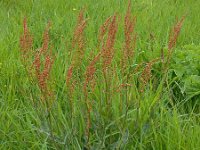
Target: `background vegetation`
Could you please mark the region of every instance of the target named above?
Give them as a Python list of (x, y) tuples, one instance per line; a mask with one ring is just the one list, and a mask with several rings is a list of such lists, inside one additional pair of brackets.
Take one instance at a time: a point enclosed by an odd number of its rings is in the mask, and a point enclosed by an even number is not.
[[(127, 49), (125, 41), (126, 36), (124, 32), (124, 18), (127, 14), (128, 6), (128, 1), (120, 0), (74, 0), (68, 1), (60, 0), (56, 1), (32, 0), (25, 1), (21, 0), (0, 0), (0, 7), (0, 117), (0, 149), (189, 149), (200, 149), (200, 117), (199, 110), (200, 88), (200, 48), (199, 44), (200, 32), (200, 16), (199, 12), (200, 0), (132, 0), (131, 15), (137, 17), (134, 31), (131, 35), (136, 36), (136, 43), (133, 57), (126, 56), (123, 52)], [(169, 54), (169, 39), (172, 28), (185, 15), (184, 22), (176, 44), (176, 48), (172, 48), (172, 55)], [(29, 31), (26, 37), (33, 37), (33, 44), (28, 45), (28, 59), (23, 59), (23, 42), (24, 29), (23, 24)], [(107, 18), (114, 15), (111, 19), (113, 26), (109, 29), (117, 29), (117, 32), (108, 29), (108, 33), (103, 36), (103, 40), (99, 39), (100, 28)], [(114, 39), (114, 44), (106, 47), (103, 43), (109, 38)], [(37, 73), (36, 60), (38, 54), (41, 64)], [(42, 81), (39, 75), (42, 71), (46, 75)], [(82, 9), (85, 17), (80, 18)], [(166, 63), (170, 57), (170, 64)], [(115, 15), (118, 20), (114, 21)], [(79, 14), (79, 21), (76, 20)], [(26, 16), (26, 21), (22, 22)], [(42, 48), (46, 52), (41, 52)]]

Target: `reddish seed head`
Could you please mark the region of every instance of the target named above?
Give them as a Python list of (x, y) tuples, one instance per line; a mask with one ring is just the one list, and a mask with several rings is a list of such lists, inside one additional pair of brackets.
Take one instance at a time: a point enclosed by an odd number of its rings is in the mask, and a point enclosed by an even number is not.
[[(94, 57), (94, 58), (87, 67), (86, 70), (85, 76), (84, 91), (86, 95), (87, 91), (87, 88), (89, 84), (92, 86), (96, 85), (95, 84), (94, 79), (94, 75), (96, 71), (95, 65), (100, 58), (100, 52), (98, 55)], [(92, 88), (94, 88), (93, 86)]]
[(129, 1), (128, 7), (124, 20), (124, 35), (125, 39), (124, 46), (122, 50), (121, 65), (121, 71), (123, 75), (123, 76), (127, 74), (126, 71), (130, 62), (133, 60), (133, 56), (135, 51), (135, 47), (137, 38), (135, 31), (136, 17), (132, 17), (131, 14), (131, 4), (130, 0)]
[[(48, 90), (47, 84), (49, 77), (50, 72), (53, 64), (53, 61), (50, 55), (48, 53), (45, 57), (45, 61), (43, 62), (41, 60), (41, 55), (42, 57), (41, 53), (37, 52), (39, 53), (36, 53), (34, 61), (35, 71), (36, 75), (39, 85), (39, 86), (41, 90), (46, 92), (47, 93), (48, 93), (47, 88)], [(44, 63), (44, 67), (42, 71), (41, 64), (41, 63)]]
[(67, 72), (66, 80), (66, 84), (68, 87), (72, 78), (73, 72), (73, 66), (70, 66)]
[(99, 38), (98, 36), (99, 43), (102, 43), (103, 41), (103, 39), (105, 35), (107, 30), (112, 18), (112, 16), (108, 17), (110, 18), (107, 18), (103, 25), (100, 27), (99, 32)]
[(40, 60), (40, 56), (39, 52), (35, 54), (34, 64), (37, 77), (39, 77), (40, 73), (40, 68), (41, 64)]
[(112, 18), (111, 22), (108, 27), (108, 33), (106, 43), (103, 44), (102, 51), (103, 67), (102, 65), (103, 69), (104, 74), (110, 66), (111, 64), (114, 53), (114, 45), (116, 37), (117, 30), (118, 26), (117, 21), (117, 17), (115, 14)]
[[(83, 89), (85, 96), (85, 102), (87, 110), (87, 120), (86, 125), (87, 123), (86, 128), (86, 134), (88, 142), (89, 142), (90, 136), (90, 131), (89, 131), (91, 126), (91, 122), (90, 115), (92, 108), (91, 102), (88, 99), (88, 86), (95, 86), (94, 85), (94, 75), (96, 71), (95, 65), (97, 61), (98, 61), (100, 57), (100, 52), (90, 63), (87, 67), (86, 70), (85, 77), (85, 81)], [(95, 87), (91, 87), (93, 88)]]
[(30, 53), (33, 53), (31, 52), (33, 43), (33, 39), (32, 35), (31, 35), (29, 30), (27, 26), (27, 22), (26, 18), (24, 18), (23, 23), (23, 35), (21, 35), (20, 40), (20, 45), (21, 53), (22, 57), (24, 60), (30, 57)]
[(142, 85), (141, 90), (142, 91), (144, 91), (144, 88), (147, 84), (151, 78), (152, 75), (151, 72), (153, 64), (159, 60), (160, 59), (155, 59), (147, 63), (140, 77), (141, 85)]
[(124, 19), (124, 27), (125, 43), (123, 55), (124, 59), (128, 60), (129, 59), (133, 56), (134, 52), (134, 50), (136, 42), (136, 34), (134, 33), (136, 21), (136, 17), (132, 17), (131, 14), (131, 3), (129, 0), (129, 3), (125, 18)]
[(45, 59), (45, 63), (43, 73), (43, 77), (46, 79), (48, 79), (49, 75), (53, 62), (53, 61), (49, 54), (48, 54)]
[(77, 20), (78, 24), (81, 24), (84, 20), (84, 9), (83, 9), (79, 12), (78, 19)]
[(48, 49), (49, 45), (49, 38), (50, 40), (49, 35), (50, 22), (49, 22), (43, 34), (43, 41), (42, 50), (41, 48), (42, 53), (46, 53)]
[(76, 48), (76, 52), (73, 59), (73, 63), (74, 67), (79, 66), (81, 62), (82, 58), (83, 59), (85, 51), (85, 46), (84, 35), (84, 31), (86, 27), (87, 23), (87, 19), (86, 21), (83, 16), (84, 11), (81, 11), (79, 15), (78, 20), (74, 33), (72, 43), (72, 49)]
[[(33, 65), (34, 65), (35, 69), (36, 79), (37, 77), (39, 87), (42, 92), (47, 96), (52, 95), (52, 93), (48, 88), (48, 82), (53, 63), (54, 62), (52, 56), (51, 51), (52, 53), (52, 46), (50, 50), (48, 50), (49, 48), (49, 35), (48, 31), (49, 31), (50, 24), (49, 23), (43, 35), (43, 43), (42, 48), (38, 49), (38, 50), (35, 54)], [(44, 60), (42, 59), (43, 57), (44, 59)]]
[(168, 45), (168, 50), (170, 54), (171, 52), (171, 50), (176, 44), (178, 36), (180, 33), (183, 23), (185, 19), (185, 16), (183, 16), (180, 21), (177, 22), (177, 23), (173, 28), (170, 34)]

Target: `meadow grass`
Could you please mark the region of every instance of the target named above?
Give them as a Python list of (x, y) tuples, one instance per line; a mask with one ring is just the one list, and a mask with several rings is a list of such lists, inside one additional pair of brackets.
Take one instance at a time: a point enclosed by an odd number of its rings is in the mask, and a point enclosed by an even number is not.
[[(200, 123), (199, 104), (186, 103), (181, 105), (185, 101), (199, 101), (199, 99), (187, 99), (177, 88), (179, 87), (170, 64), (166, 65), (162, 62), (161, 55), (166, 59), (168, 55), (168, 42), (171, 29), (178, 20), (185, 16), (184, 22), (176, 44), (177, 49), (182, 49), (183, 46), (188, 44), (199, 45), (200, 27), (200, 16), (199, 12), (200, 1), (192, 0), (188, 1), (176, 0), (139, 0), (131, 1), (131, 15), (137, 17), (133, 35), (137, 37), (134, 56), (130, 58), (124, 54), (126, 60), (125, 65), (121, 63), (125, 43), (124, 26), (124, 19), (128, 6), (128, 1), (120, 0), (76, 0), (66, 1), (62, 0), (54, 1), (32, 0), (28, 1), (22, 0), (0, 0), (0, 7), (0, 117), (0, 149), (156, 149), (187, 149), (200, 149)], [(20, 46), (20, 38), (23, 34), (23, 21), (26, 16), (27, 26), (33, 38), (33, 46), (34, 54), (44, 45), (45, 30), (50, 22), (48, 34), (49, 38), (47, 42), (52, 52), (38, 53), (40, 59), (44, 64), (38, 69), (40, 73), (45, 71), (45, 61), (52, 60), (52, 68), (48, 64), (46, 69), (48, 78), (41, 81), (40, 77), (34, 72), (37, 68), (30, 73), (21, 59)], [(103, 40), (99, 40), (100, 27), (110, 15), (112, 25)], [(82, 9), (84, 17), (77, 22), (77, 17)], [(36, 60), (36, 55), (30, 53), (30, 62)], [(114, 39), (114, 44), (107, 45), (102, 43)], [(51, 90), (52, 96), (45, 92)], [(115, 23), (113, 15), (117, 15)], [(44, 81), (48, 87), (44, 87)], [(29, 68), (31, 63), (27, 62)], [(113, 29), (117, 28), (117, 32)]]

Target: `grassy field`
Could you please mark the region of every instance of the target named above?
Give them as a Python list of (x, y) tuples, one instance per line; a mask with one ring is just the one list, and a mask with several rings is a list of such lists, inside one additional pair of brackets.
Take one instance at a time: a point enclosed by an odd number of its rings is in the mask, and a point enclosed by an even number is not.
[(125, 0), (12, 0), (0, 0), (0, 149), (35, 149), (108, 149), (187, 150), (200, 150), (200, 144), (200, 46), (199, 42), (200, 38), (200, 0), (131, 0), (131, 5)]

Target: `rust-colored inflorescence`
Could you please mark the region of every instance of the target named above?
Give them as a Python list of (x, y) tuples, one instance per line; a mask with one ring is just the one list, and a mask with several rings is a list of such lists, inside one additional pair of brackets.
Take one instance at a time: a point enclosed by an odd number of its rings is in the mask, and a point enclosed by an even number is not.
[(68, 96), (70, 97), (71, 108), (73, 108), (72, 96), (74, 89), (75, 82), (73, 81), (72, 76), (73, 78), (73, 74), (74, 68), (72, 64), (68, 69), (67, 71), (66, 80), (66, 84), (68, 92)]
[(31, 55), (30, 54), (32, 53), (33, 39), (32, 35), (31, 35), (27, 25), (27, 20), (28, 19), (24, 18), (23, 23), (23, 34), (20, 38), (20, 46), (21, 54), (23, 62), (24, 63), (26, 63)]
[(73, 72), (73, 66), (71, 65), (68, 70), (67, 72), (66, 79), (66, 84), (68, 88), (70, 86), (70, 82), (72, 78)]
[(87, 24), (87, 20), (85, 19), (84, 18), (84, 12), (83, 10), (79, 13), (78, 20), (74, 33), (72, 43), (72, 49), (74, 49), (75, 47), (76, 52), (73, 58), (73, 63), (74, 67), (79, 66), (81, 62), (82, 58), (83, 59), (85, 51), (85, 47), (84, 32), (85, 29)]
[(85, 96), (85, 102), (87, 110), (87, 114), (86, 117), (87, 115), (86, 131), (87, 140), (89, 143), (90, 135), (90, 130), (89, 132), (91, 125), (91, 121), (90, 116), (91, 116), (90, 112), (91, 114), (91, 110), (92, 108), (91, 103), (88, 98), (88, 88), (91, 87), (94, 81), (94, 77), (96, 70), (95, 65), (100, 58), (100, 52), (99, 54), (94, 57), (94, 58), (87, 67), (86, 70), (85, 77), (85, 81), (83, 89)]
[(48, 50), (49, 46), (49, 41), (50, 37), (49, 36), (50, 22), (49, 22), (43, 34), (43, 42), (41, 52), (45, 54)]
[(102, 49), (102, 53), (103, 65), (102, 67), (103, 69), (104, 74), (110, 66), (113, 58), (114, 52), (114, 45), (116, 38), (117, 29), (118, 29), (117, 17), (115, 14), (112, 18), (112, 19), (108, 27), (108, 32), (107, 39), (103, 45)]
[[(131, 14), (131, 1), (129, 1), (128, 7), (124, 20), (124, 31), (125, 41), (122, 53), (121, 64), (122, 74), (123, 78), (128, 73), (127, 71), (129, 67), (129, 65), (133, 59), (134, 53), (135, 52), (136, 40), (137, 39), (135, 31), (136, 17), (132, 17)], [(126, 81), (122, 81), (124, 82), (128, 82), (128, 78), (127, 76)]]
[(41, 91), (44, 95), (43, 94), (44, 98), (48, 98), (46, 97), (50, 95), (53, 94), (49, 91), (48, 86), (49, 75), (52, 68), (53, 62), (54, 62), (52, 56), (51, 52), (52, 50), (52, 46), (49, 53), (49, 50), (48, 52), (49, 42), (49, 24), (45, 31), (43, 37), (43, 44), (42, 48), (38, 49), (38, 50), (35, 54), (34, 62), (33, 62), (35, 69), (36, 79), (37, 77), (39, 87)]
[(112, 19), (112, 16), (110, 16), (110, 17), (106, 19), (106, 20), (103, 24), (103, 26), (102, 24), (99, 30), (98, 40), (99, 44), (103, 43), (104, 37), (108, 28), (109, 25)]
[(136, 35), (134, 29), (135, 31), (136, 17), (132, 17), (131, 14), (131, 3), (129, 0), (129, 4), (128, 7), (124, 21), (124, 29), (125, 39), (124, 54), (123, 54), (125, 58), (125, 59), (129, 59), (133, 56), (134, 52), (134, 50), (136, 42)]
[(73, 94), (74, 90), (75, 86), (74, 88), (75, 84), (74, 81), (72, 77), (73, 77), (73, 73), (74, 69), (73, 65), (70, 65), (70, 66), (67, 71), (66, 80), (67, 94), (70, 106), (71, 112), (71, 119), (73, 119), (74, 115), (74, 107)]
[(170, 34), (168, 44), (168, 53), (166, 63), (165, 70), (166, 72), (168, 67), (166, 66), (169, 65), (172, 53), (172, 50), (175, 46), (179, 35), (184, 21), (185, 20), (185, 16), (183, 16), (180, 21), (177, 22), (177, 23), (173, 28)]
[(84, 91), (86, 95), (87, 93), (87, 88), (89, 85), (89, 83), (92, 87), (94, 80), (94, 75), (96, 71), (95, 65), (100, 58), (100, 52), (98, 55), (94, 57), (94, 58), (87, 67), (86, 70), (85, 76)]
[(183, 16), (180, 21), (177, 22), (177, 23), (173, 28), (170, 34), (168, 45), (168, 51), (170, 55), (171, 53), (172, 48), (176, 45), (176, 44), (178, 36), (180, 33), (183, 23), (185, 19), (185, 16)]
[(49, 74), (51, 70), (53, 62), (53, 60), (50, 55), (46, 55), (45, 58), (44, 67), (42, 71), (41, 56), (38, 52), (35, 56), (34, 64), (35, 68), (36, 75), (38, 82), (40, 88), (42, 92), (46, 94), (50, 94), (50, 90), (49, 92), (48, 89), (47, 83), (49, 78)]
[[(32, 78), (36, 78), (37, 82), (42, 94), (42, 99), (48, 99), (52, 93), (49, 89), (48, 87), (49, 75), (52, 68), (53, 62), (53, 60), (51, 52), (49, 52), (49, 33), (50, 23), (47, 26), (43, 35), (43, 43), (42, 48), (36, 49), (36, 53), (32, 51), (33, 47), (33, 39), (32, 35), (31, 35), (27, 25), (27, 22), (26, 17), (23, 21), (23, 34), (20, 38), (20, 45), (21, 51), (22, 61), (24, 64), (29, 76)], [(52, 51), (52, 47), (50, 50), (51, 51)]]
[(152, 75), (151, 72), (153, 64), (159, 60), (160, 59), (155, 59), (147, 63), (143, 71), (142, 72), (142, 73), (139, 79), (140, 79), (141, 83), (140, 82), (141, 88), (140, 86), (140, 91), (143, 92), (145, 87), (148, 83), (151, 78)]

